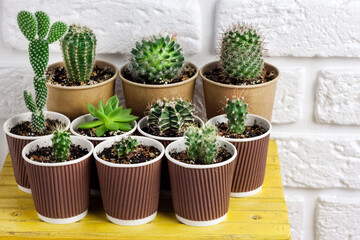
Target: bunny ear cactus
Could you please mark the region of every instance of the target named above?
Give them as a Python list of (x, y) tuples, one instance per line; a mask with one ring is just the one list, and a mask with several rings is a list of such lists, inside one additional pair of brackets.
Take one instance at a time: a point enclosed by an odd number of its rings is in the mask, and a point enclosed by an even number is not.
[(247, 108), (247, 104), (243, 102), (243, 99), (238, 99), (234, 98), (233, 100), (228, 99), (227, 106), (226, 104), (225, 110), (228, 121), (228, 125), (230, 133), (242, 134), (245, 130), (245, 120), (248, 113)]
[(136, 47), (131, 50), (132, 55), (130, 69), (135, 78), (138, 79), (144, 83), (153, 84), (163, 84), (171, 82), (180, 72), (183, 66), (184, 58), (181, 52), (182, 50), (176, 40), (176, 34), (172, 37), (167, 36), (165, 37), (151, 37), (150, 40), (142, 40), (142, 42), (137, 42)]
[(114, 147), (115, 151), (117, 152), (118, 158), (125, 156), (134, 151), (139, 144), (136, 139), (130, 138), (132, 137), (126, 137), (128, 138), (124, 138), (119, 141), (115, 142)]
[(123, 109), (123, 107), (119, 105), (119, 100), (116, 94), (114, 96), (110, 98), (104, 106), (103, 102), (104, 101), (100, 100), (98, 105), (98, 109), (89, 103), (87, 103), (87, 108), (90, 114), (98, 120), (87, 122), (83, 122), (79, 124), (78, 128), (83, 129), (87, 129), (96, 128), (96, 136), (99, 137), (103, 136), (107, 131), (119, 131), (117, 130), (126, 131), (130, 131), (132, 128), (131, 124), (139, 117), (130, 114), (132, 109)]
[(264, 47), (264, 42), (261, 35), (259, 34), (258, 30), (251, 26), (246, 24), (241, 24), (239, 23), (234, 25), (227, 31), (223, 35), (221, 47), (221, 57), (220, 55), (221, 67), (226, 75), (243, 81), (251, 81), (261, 76), (264, 68), (264, 56), (266, 51)]
[(24, 90), (24, 98), (26, 106), (32, 113), (32, 119), (31, 124), (33, 132), (41, 132), (45, 127), (45, 122), (44, 115), (42, 110), (46, 103), (47, 94), (47, 90), (45, 77), (45, 73), (49, 58), (49, 44), (50, 44), (60, 39), (65, 33), (67, 29), (67, 25), (62, 22), (57, 22), (52, 25), (49, 32), (50, 20), (48, 16), (45, 12), (39, 11), (34, 14), (27, 11), (20, 11), (17, 16), (18, 26), (25, 37), (30, 41), (29, 46), (29, 56), (31, 65), (35, 74), (33, 81), (35, 90), (35, 100), (30, 92)]
[(96, 37), (92, 30), (84, 26), (71, 25), (68, 32), (60, 42), (63, 54), (63, 58), (65, 62), (66, 70), (71, 80), (78, 82), (83, 82), (89, 80), (95, 63), (96, 47)]
[(202, 129), (194, 126), (190, 126), (185, 133), (186, 139), (185, 143), (188, 147), (188, 157), (194, 161), (203, 164), (211, 164), (215, 162), (218, 153), (218, 149), (219, 145), (217, 139), (217, 133), (218, 131), (215, 125), (207, 125)]
[(183, 133), (186, 128), (190, 125), (195, 123), (195, 109), (191, 103), (183, 100), (181, 98), (169, 100), (165, 98), (162, 100), (158, 100), (155, 104), (150, 107), (147, 123), (149, 127), (154, 127), (159, 129), (161, 135), (170, 130), (179, 134)]
[(53, 146), (52, 153), (53, 156), (56, 161), (57, 162), (61, 162), (66, 161), (69, 155), (70, 143), (71, 145), (70, 134), (65, 130), (63, 130), (59, 129), (61, 130), (57, 130), (53, 133), (52, 142)]

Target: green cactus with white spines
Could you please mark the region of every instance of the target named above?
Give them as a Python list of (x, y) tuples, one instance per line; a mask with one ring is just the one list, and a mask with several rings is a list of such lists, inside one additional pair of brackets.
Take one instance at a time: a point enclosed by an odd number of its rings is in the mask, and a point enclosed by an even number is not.
[(123, 138), (119, 141), (115, 142), (114, 147), (115, 151), (117, 152), (118, 158), (125, 156), (134, 151), (139, 144), (137, 140), (130, 137), (126, 137), (128, 138)]
[(31, 65), (35, 74), (33, 81), (35, 90), (35, 100), (30, 92), (24, 90), (24, 98), (26, 106), (32, 113), (31, 127), (34, 132), (41, 132), (45, 127), (45, 120), (43, 112), (43, 108), (46, 104), (47, 92), (45, 73), (49, 58), (49, 44), (50, 44), (58, 40), (63, 36), (67, 29), (67, 25), (62, 22), (55, 22), (50, 28), (50, 21), (49, 17), (45, 12), (39, 11), (34, 14), (27, 11), (20, 11), (17, 16), (18, 26), (25, 37), (30, 41), (29, 46), (29, 57)]
[(132, 55), (130, 69), (135, 78), (144, 83), (151, 84), (164, 84), (170, 82), (179, 75), (183, 67), (184, 59), (180, 45), (176, 41), (176, 34), (172, 37), (167, 36), (165, 37), (159, 37), (153, 36), (148, 40), (143, 39), (141, 42), (136, 42), (136, 47), (131, 50)]
[(181, 135), (186, 129), (190, 125), (195, 124), (195, 110), (193, 105), (189, 102), (185, 101), (180, 98), (176, 98), (169, 100), (165, 98), (157, 101), (154, 105), (153, 104), (150, 108), (147, 121), (147, 126), (158, 129), (161, 135), (170, 130)]
[(63, 162), (67, 160), (69, 155), (69, 151), (71, 142), (70, 135), (66, 130), (62, 129), (57, 129), (53, 134), (52, 141), (52, 145), (53, 149), (52, 150), (52, 154), (56, 162)]
[(185, 133), (186, 139), (185, 145), (187, 145), (188, 157), (196, 163), (207, 164), (211, 164), (215, 162), (218, 152), (219, 145), (217, 139), (217, 135), (218, 131), (216, 126), (210, 124), (205, 126), (202, 128), (198, 128), (194, 126), (190, 126)]
[(246, 24), (242, 24), (238, 23), (233, 25), (230, 29), (223, 34), (220, 57), (221, 67), (226, 75), (237, 79), (240, 81), (251, 81), (256, 79), (261, 76), (264, 68), (264, 58), (266, 51), (264, 47), (264, 42), (261, 35), (259, 34), (258, 30), (251, 26)]
[(85, 26), (71, 25), (68, 32), (60, 42), (67, 73), (70, 79), (77, 82), (83, 82), (89, 80), (95, 63), (96, 49), (96, 37), (92, 30)]
[(247, 104), (243, 102), (243, 98), (239, 99), (238, 98), (234, 98), (233, 100), (228, 99), (227, 106), (226, 104), (225, 110), (228, 121), (228, 126), (230, 133), (242, 134), (245, 130), (245, 120), (247, 116), (248, 113), (247, 108)]

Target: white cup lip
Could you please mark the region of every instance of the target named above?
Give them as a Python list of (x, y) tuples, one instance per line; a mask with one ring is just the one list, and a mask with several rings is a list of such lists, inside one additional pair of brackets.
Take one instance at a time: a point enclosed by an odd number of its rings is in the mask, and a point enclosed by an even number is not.
[(130, 137), (139, 141), (149, 142), (154, 144), (151, 146), (158, 147), (160, 151), (160, 155), (153, 159), (149, 161), (141, 163), (131, 164), (112, 163), (104, 160), (102, 159), (98, 156), (98, 152), (103, 150), (105, 147), (109, 147), (110, 146), (117, 141), (122, 139), (122, 137), (117, 136), (114, 138), (112, 138), (102, 142), (95, 147), (93, 153), (94, 158), (100, 163), (111, 167), (126, 168), (142, 167), (143, 166), (149, 165), (162, 159), (164, 155), (165, 149), (163, 145), (158, 141), (155, 139), (150, 138), (141, 136), (132, 136), (132, 135), (128, 137)]
[[(158, 136), (147, 133), (141, 129), (141, 125), (146, 121), (147, 121), (147, 116), (144, 116), (139, 122), (137, 126), (137, 130), (139, 131), (141, 135), (161, 141), (174, 141), (185, 138), (183, 137), (185, 136), (177, 137), (168, 137)], [(203, 121), (200, 117), (196, 116), (195, 115), (195, 119), (200, 122), (201, 125), (204, 126), (204, 122)]]
[(73, 142), (73, 140), (85, 143), (84, 145), (88, 145), (86, 146), (81, 145), (83, 144), (78, 144), (86, 148), (89, 152), (85, 155), (80, 158), (73, 160), (64, 162), (48, 163), (44, 163), (31, 160), (26, 156), (30, 151), (33, 146), (39, 145), (45, 141), (48, 141), (48, 145), (47, 143), (48, 146), (51, 141), (51, 136), (47, 136), (36, 140), (29, 143), (23, 148), (22, 152), (22, 156), (25, 161), (33, 165), (41, 166), (46, 167), (54, 167), (70, 165), (75, 164), (84, 160), (90, 157), (93, 152), (94, 148), (93, 144), (88, 140), (86, 139), (75, 136), (70, 136), (70, 138)]
[(175, 159), (170, 156), (170, 151), (176, 147), (178, 145), (185, 145), (185, 139), (180, 139), (171, 143), (166, 147), (165, 154), (168, 160), (172, 162), (177, 165), (180, 165), (181, 167), (195, 169), (206, 169), (220, 167), (228, 164), (235, 160), (237, 155), (237, 150), (235, 146), (230, 142), (224, 139), (222, 139), (218, 137), (218, 140), (221, 146), (225, 144), (226, 146), (230, 147), (233, 152), (233, 154), (231, 158), (225, 161), (218, 163), (201, 165), (197, 164), (190, 164), (179, 161)]
[[(5, 134), (13, 138), (24, 140), (34, 140), (52, 135), (52, 134), (41, 136), (22, 136), (14, 134), (9, 131), (9, 126), (13, 119), (18, 118), (23, 118), (23, 120), (30, 120), (31, 118), (31, 112), (25, 112), (27, 113), (22, 113), (14, 116), (6, 120), (4, 124), (3, 125), (3, 129)], [(45, 119), (49, 113), (49, 115), (58, 116), (51, 119), (56, 119), (61, 120), (58, 118), (64, 118), (65, 120), (65, 126), (66, 124), (65, 130), (68, 130), (70, 127), (70, 119), (66, 116), (63, 114), (57, 112), (49, 111), (43, 111), (45, 117)]]
[(90, 114), (86, 114), (81, 116), (80, 116), (73, 120), (70, 125), (70, 131), (73, 135), (85, 138), (91, 141), (103, 141), (117, 137), (122, 137), (133, 134), (136, 131), (137, 127), (138, 124), (136, 120), (134, 120), (134, 127), (130, 130), (120, 135), (105, 137), (95, 137), (85, 136), (78, 133), (75, 130), (80, 123), (82, 119), (82, 118), (89, 117), (94, 117)]
[[(266, 122), (269, 126), (266, 133), (262, 134), (262, 135), (250, 138), (238, 139), (222, 137), (223, 136), (219, 136), (220, 139), (226, 140), (233, 143), (243, 142), (247, 142), (254, 141), (265, 138), (266, 137), (271, 133), (272, 129), (272, 124), (265, 118), (258, 115), (248, 113), (250, 114), (246, 115), (249, 117), (252, 117), (258, 120)], [(215, 122), (219, 119), (221, 120), (218, 122), (223, 122), (227, 121), (226, 114), (222, 114), (214, 117), (208, 120), (205, 124), (206, 125), (210, 124), (211, 123), (215, 124)], [(225, 121), (220, 121), (223, 120)]]

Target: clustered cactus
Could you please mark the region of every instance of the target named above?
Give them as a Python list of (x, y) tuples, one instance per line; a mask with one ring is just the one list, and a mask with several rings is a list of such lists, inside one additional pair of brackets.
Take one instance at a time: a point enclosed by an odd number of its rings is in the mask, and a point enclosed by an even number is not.
[(228, 99), (227, 104), (225, 108), (226, 115), (228, 120), (228, 126), (230, 133), (242, 134), (245, 130), (245, 120), (248, 113), (247, 108), (247, 104), (243, 102), (243, 98), (240, 99), (238, 98), (231, 99), (233, 100)]
[(180, 98), (176, 98), (169, 100), (165, 98), (161, 100), (160, 99), (153, 105), (150, 108), (147, 121), (147, 125), (151, 128), (155, 128), (159, 130), (160, 135), (165, 135), (167, 131), (171, 131), (180, 135), (182, 135), (189, 125), (195, 124), (195, 110), (193, 105), (189, 102), (185, 101)]
[(68, 32), (60, 42), (67, 73), (70, 79), (77, 82), (83, 82), (89, 80), (91, 74), (95, 63), (96, 37), (92, 30), (84, 26), (71, 25)]
[(194, 126), (190, 126), (186, 132), (185, 131), (187, 149), (188, 151), (188, 157), (196, 163), (205, 164), (211, 164), (215, 162), (218, 153), (218, 149), (219, 145), (217, 139), (217, 135), (218, 131), (216, 126), (210, 124), (203, 128), (199, 128)]
[(53, 133), (52, 142), (53, 149), (52, 150), (52, 154), (56, 162), (63, 162), (67, 160), (69, 155), (70, 143), (71, 145), (70, 135), (66, 130), (62, 129), (58, 130), (57, 130)]
[(176, 40), (176, 34), (172, 37), (167, 36), (165, 37), (158, 37), (154, 36), (147, 40), (143, 39), (141, 43), (137, 41), (136, 47), (131, 50), (132, 55), (130, 69), (135, 78), (144, 83), (153, 84), (162, 84), (170, 82), (180, 73), (183, 66), (184, 58), (181, 52), (182, 50)]
[(261, 35), (259, 34), (258, 30), (251, 26), (246, 24), (241, 24), (239, 23), (232, 26), (229, 30), (225, 32), (222, 39), (220, 60), (222, 69), (227, 76), (235, 78), (242, 81), (251, 81), (261, 76), (264, 68), (264, 57), (265, 53), (264, 42)]
[(40, 132), (44, 130), (45, 126), (45, 120), (43, 112), (43, 108), (46, 104), (47, 92), (45, 73), (49, 58), (49, 44), (50, 44), (58, 40), (63, 36), (67, 29), (67, 25), (62, 22), (55, 22), (50, 28), (50, 21), (49, 17), (45, 12), (39, 11), (34, 14), (27, 11), (19, 11), (17, 18), (18, 26), (25, 37), (30, 41), (29, 48), (29, 57), (35, 76), (33, 80), (35, 91), (35, 100), (30, 92), (24, 90), (24, 98), (26, 106), (32, 113), (31, 127), (34, 132)]
[(119, 141), (115, 142), (114, 147), (114, 149), (117, 153), (118, 158), (120, 158), (126, 156), (130, 153), (134, 151), (139, 144), (137, 140), (130, 137), (126, 137), (128, 138), (123, 138)]

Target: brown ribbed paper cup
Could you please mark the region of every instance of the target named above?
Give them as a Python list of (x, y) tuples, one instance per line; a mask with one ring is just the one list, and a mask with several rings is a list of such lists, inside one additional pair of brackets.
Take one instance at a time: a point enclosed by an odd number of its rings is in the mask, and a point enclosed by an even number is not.
[(186, 149), (185, 140), (183, 139), (172, 143), (167, 147), (165, 152), (168, 162), (171, 184), (173, 205), (177, 219), (183, 223), (192, 226), (209, 226), (217, 224), (223, 221), (226, 217), (229, 207), (231, 186), (235, 163), (236, 149), (232, 144), (227, 141), (219, 139), (220, 146), (231, 152), (232, 156), (229, 160), (220, 163), (205, 165), (197, 165), (187, 164), (174, 159), (169, 154), (174, 151), (179, 152)]
[(79, 145), (86, 149), (90, 152), (83, 157), (71, 161), (55, 163), (43, 163), (34, 161), (27, 158), (26, 155), (40, 146), (52, 146), (51, 137), (43, 138), (32, 142), (25, 146), (22, 152), (32, 191), (34, 204), (37, 212), (40, 219), (46, 222), (56, 224), (63, 224), (72, 223), (80, 220), (86, 216), (89, 204), (90, 174), (90, 157), (93, 151), (93, 146), (91, 142), (85, 139), (74, 136), (71, 136), (71, 142), (76, 145)]
[[(15, 179), (19, 189), (24, 192), (31, 194), (30, 184), (28, 178), (26, 171), (25, 163), (22, 157), (22, 149), (29, 143), (33, 141), (41, 138), (46, 136), (33, 137), (21, 136), (10, 133), (10, 129), (20, 122), (27, 121), (31, 121), (31, 112), (21, 114), (17, 115), (9, 119), (4, 123), (3, 127), (6, 137), (8, 145), (12, 163)], [(70, 120), (64, 115), (55, 112), (43, 111), (46, 118), (54, 119), (58, 119), (66, 125), (66, 129), (68, 129), (70, 125)]]
[[(255, 123), (268, 131), (261, 136), (245, 139), (221, 138), (227, 140), (235, 145), (238, 153), (236, 159), (236, 163), (231, 191), (231, 197), (245, 197), (253, 195), (257, 193), (261, 190), (264, 181), (268, 149), (270, 134), (272, 127), (270, 122), (266, 119), (257, 115), (248, 114), (245, 122), (245, 126), (251, 126)], [(215, 124), (227, 121), (226, 115), (219, 115), (207, 121)]]
[(107, 218), (112, 222), (119, 225), (128, 226), (132, 226), (144, 224), (153, 220), (156, 216), (158, 208), (159, 202), (161, 163), (162, 158), (164, 154), (164, 148), (161, 143), (153, 139), (137, 136), (130, 136), (142, 144), (148, 146), (153, 146), (159, 149), (161, 153), (158, 157), (148, 162), (133, 164), (123, 164), (111, 163), (100, 158), (98, 156), (104, 149), (112, 146), (118, 138), (105, 141), (101, 143), (95, 148), (94, 153), (99, 178), (102, 200)]
[[(147, 116), (145, 116), (139, 121), (138, 126), (137, 128), (139, 133), (143, 136), (154, 139), (158, 140), (164, 147), (165, 148), (171, 143), (177, 140), (183, 139), (185, 137), (163, 137), (152, 135), (143, 131), (147, 124)], [(169, 173), (168, 168), (168, 164), (166, 159), (163, 159), (162, 163), (161, 172), (161, 181), (160, 185), (161, 193), (163, 198), (171, 198), (171, 190)], [(196, 119), (203, 127), (204, 123), (204, 122), (198, 117), (196, 117)]]
[[(131, 135), (136, 131), (137, 127), (137, 123), (138, 122), (134, 121), (134, 126), (131, 130), (120, 135), (108, 137), (92, 137), (80, 135), (76, 130), (78, 130), (78, 125), (83, 122), (87, 122), (92, 121), (95, 119), (91, 114), (87, 114), (77, 118), (72, 121), (70, 126), (70, 130), (73, 135), (81, 137), (86, 139), (90, 141), (94, 146), (95, 147), (100, 143), (107, 140), (115, 138), (119, 138)], [(96, 161), (93, 155), (92, 154), (90, 158), (91, 166), (90, 187), (90, 193), (93, 195), (99, 196), (101, 195), (100, 191), (100, 187), (99, 183), (97, 170), (96, 165)]]

